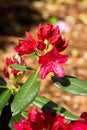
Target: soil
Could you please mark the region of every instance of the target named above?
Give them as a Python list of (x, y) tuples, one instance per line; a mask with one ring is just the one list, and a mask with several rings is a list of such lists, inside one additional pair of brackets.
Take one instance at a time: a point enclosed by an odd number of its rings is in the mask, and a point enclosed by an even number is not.
[[(15, 54), (14, 48), (18, 43), (18, 39), (21, 37), (25, 37), (25, 31), (29, 31), (31, 33), (36, 37), (39, 22), (44, 24), (49, 23), (50, 19), (55, 17), (59, 20), (63, 20), (64, 21), (70, 26), (71, 30), (70, 32), (62, 32), (63, 37), (65, 37), (69, 40), (69, 44), (67, 48), (63, 53), (69, 55), (69, 59), (67, 63), (64, 66), (65, 72), (67, 75), (76, 76), (87, 81), (87, 25), (87, 11), (86, 13), (87, 6), (86, 8), (87, 1), (85, 0), (73, 0), (69, 1), (61, 0), (49, 0), (33, 1), (31, 2), (27, 0), (20, 2), (14, 1), (4, 0), (0, 2), (0, 13), (1, 11), (0, 20), (0, 56), (0, 76), (4, 77), (3, 72), (3, 68), (5, 64), (5, 61), (6, 57), (10, 57)], [(40, 94), (49, 98), (56, 102), (56, 103), (61, 105), (74, 114), (79, 116), (82, 112), (87, 111), (87, 97), (85, 96), (76, 96), (65, 92), (54, 87), (53, 83), (50, 79), (48, 75), (46, 79), (41, 81), (41, 88), (39, 94)], [(34, 60), (28, 56), (24, 56), (28, 64), (36, 68), (38, 66), (35, 60)]]

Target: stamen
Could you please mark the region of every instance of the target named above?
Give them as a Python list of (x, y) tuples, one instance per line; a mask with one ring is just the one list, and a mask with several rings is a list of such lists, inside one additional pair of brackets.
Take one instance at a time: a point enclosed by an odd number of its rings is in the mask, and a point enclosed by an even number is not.
[(42, 51), (36, 48), (35, 49), (35, 53), (39, 56), (40, 56), (44, 55), (50, 51), (54, 48), (54, 45), (50, 44), (48, 40), (46, 39), (45, 38), (44, 42), (46, 45), (45, 49)]

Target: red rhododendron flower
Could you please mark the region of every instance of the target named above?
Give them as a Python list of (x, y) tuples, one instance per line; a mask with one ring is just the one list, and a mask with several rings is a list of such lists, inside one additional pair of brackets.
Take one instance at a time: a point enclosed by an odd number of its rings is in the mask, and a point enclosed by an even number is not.
[(16, 52), (18, 52), (19, 55), (29, 54), (35, 51), (35, 47), (37, 44), (37, 43), (34, 39), (32, 35), (30, 33), (26, 32), (26, 40), (19, 40), (19, 46), (18, 44), (15, 48)]
[(63, 130), (87, 130), (87, 125), (85, 124), (67, 124), (65, 129)]
[(48, 39), (51, 44), (56, 44), (57, 40), (58, 41), (60, 37), (59, 27), (58, 26), (54, 28), (55, 27), (51, 24), (48, 24), (44, 26), (41, 24), (39, 25), (38, 34), (38, 38), (39, 40), (43, 40), (44, 42), (45, 38), (47, 41)]
[[(61, 114), (57, 114), (53, 116), (51, 111), (49, 110), (47, 110), (43, 112), (41, 112), (37, 109), (35, 109), (31, 110), (28, 114), (28, 119), (23, 119), (19, 121), (21, 122), (17, 123), (14, 123), (14, 128), (17, 130), (87, 130), (87, 123), (83, 121), (86, 120), (87, 116), (87, 114), (84, 118), (83, 116), (84, 120), (76, 120), (72, 121), (69, 123), (65, 123), (65, 117), (60, 115)], [(84, 115), (83, 113), (81, 116)]]
[[(30, 125), (30, 124), (26, 119), (22, 119), (22, 121), (21, 119), (19, 123), (14, 123), (14, 128), (16, 128), (16, 130), (33, 130)], [(36, 128), (36, 130), (37, 130), (37, 129)]]
[(18, 44), (15, 48), (16, 52), (18, 52), (19, 55), (29, 54), (37, 50), (38, 51), (44, 51), (44, 53), (47, 53), (55, 47), (56, 47), (59, 52), (64, 50), (67, 46), (68, 45), (68, 41), (62, 38), (61, 34), (60, 33), (59, 27), (57, 25), (56, 27), (51, 24), (46, 24), (48, 25), (44, 26), (41, 24), (40, 23), (38, 30), (38, 35), (37, 33), (38, 37), (38, 41), (36, 42), (32, 35), (30, 33), (26, 32), (26, 39), (24, 40), (19, 40), (19, 46)]
[[(41, 130), (43, 126), (43, 121), (44, 117), (42, 113), (37, 109), (34, 109), (28, 113), (28, 121), (32, 123), (29, 123), (33, 126), (32, 127), (34, 126), (39, 129), (36, 130)], [(35, 124), (36, 124), (36, 125), (35, 126)]]
[(52, 111), (50, 110), (45, 110), (47, 111), (42, 112), (44, 118), (43, 123), (43, 128), (46, 130), (50, 130), (54, 121), (55, 121), (55, 116), (52, 115)]
[(87, 124), (87, 112), (83, 112), (80, 117), (84, 119), (83, 121)]
[(63, 55), (59, 54), (57, 50), (55, 49), (53, 49), (53, 50), (46, 54), (42, 56), (39, 56), (39, 61), (38, 61), (40, 65), (41, 63), (40, 72), (40, 76), (41, 78), (45, 78), (48, 73), (53, 72), (56, 76), (61, 77), (65, 76), (64, 75), (64, 70), (61, 64), (65, 63), (67, 61), (68, 57), (65, 55)]
[(14, 123), (14, 128), (17, 130), (59, 130), (57, 129), (61, 130), (63, 130), (58, 128), (62, 128), (60, 127), (64, 125), (65, 118), (58, 114), (57, 114), (54, 116), (53, 116), (51, 111), (49, 110), (42, 112), (38, 111), (38, 109), (34, 109), (28, 113), (28, 119), (23, 119), (19, 121), (21, 122), (17, 123)]
[[(37, 48), (41, 50), (41, 51), (45, 49), (49, 48), (49, 44), (50, 44), (56, 47), (59, 52), (64, 50), (67, 46), (68, 45), (68, 41), (64, 39), (62, 39), (59, 28), (57, 25), (56, 27), (51, 24), (46, 24), (48, 25), (44, 26), (41, 24), (39, 26), (38, 32), (38, 36), (39, 42)], [(42, 47), (43, 45), (43, 49)]]
[(83, 112), (80, 117), (84, 119), (80, 120), (71, 121), (69, 125), (67, 126), (67, 130), (87, 130), (87, 112)]
[(85, 124), (82, 120), (80, 121), (76, 120), (78, 121), (71, 121), (71, 123), (69, 125), (68, 123), (67, 130), (87, 130), (87, 124)]
[(4, 67), (4, 73), (5, 77), (9, 78), (10, 74), (13, 74), (15, 78), (17, 75), (20, 71), (21, 70), (16, 70), (16, 69), (11, 67), (11, 66), (9, 65), (14, 64), (26, 65), (25, 61), (18, 55), (14, 55), (16, 56), (13, 56), (13, 58), (7, 58), (6, 61), (6, 67)]
[(15, 49), (18, 53), (20, 55), (29, 54), (33, 52), (35, 52), (39, 58), (38, 63), (41, 64), (40, 72), (40, 76), (41, 78), (45, 78), (48, 73), (53, 72), (56, 76), (61, 77), (65, 76), (64, 75), (64, 70), (62, 66), (62, 64), (66, 62), (68, 58), (67, 56), (59, 54), (59, 52), (63, 51), (67, 46), (68, 45), (68, 41), (63, 38), (62, 37), (60, 33), (59, 27), (57, 26), (55, 27), (54, 25), (50, 24), (48, 24), (44, 26), (41, 24), (40, 23), (38, 30), (38, 38), (37, 43), (34, 39), (30, 33), (26, 32), (26, 40), (19, 40), (19, 45), (15, 47)]
[(62, 39), (60, 39), (58, 44), (55, 45), (56, 49), (60, 52), (66, 49), (67, 45), (68, 45), (68, 41), (64, 38)]
[(56, 114), (54, 124), (53, 122), (51, 130), (65, 130), (66, 125), (65, 122), (65, 117), (61, 116), (60, 114)]

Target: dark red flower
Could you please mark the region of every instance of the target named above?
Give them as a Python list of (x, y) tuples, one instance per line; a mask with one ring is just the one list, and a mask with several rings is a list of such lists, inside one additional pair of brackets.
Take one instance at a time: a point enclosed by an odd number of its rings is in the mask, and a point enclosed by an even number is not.
[(84, 119), (83, 122), (84, 120), (87, 125), (87, 112), (83, 112), (80, 117)]
[(71, 123), (69, 125), (68, 123), (67, 130), (87, 130), (87, 124), (86, 124), (81, 121), (79, 123), (78, 119), (77, 121), (71, 121)]
[[(34, 109), (28, 113), (28, 120), (32, 126), (33, 127), (34, 126), (38, 128), (37, 130), (41, 130), (43, 127), (43, 121), (44, 117), (42, 113), (37, 109)], [(35, 126), (35, 124), (36, 124), (36, 125)]]
[(42, 113), (44, 117), (43, 124), (43, 128), (47, 130), (51, 130), (52, 125), (55, 120), (55, 116), (52, 115), (52, 111), (51, 110), (47, 110), (43, 112)]
[[(57, 48), (58, 52), (60, 52), (64, 50), (67, 46), (68, 45), (68, 41), (63, 38), (62, 37), (60, 33), (59, 27), (57, 26), (55, 27), (54, 25), (50, 24), (48, 24), (44, 26), (41, 24), (40, 23), (38, 30), (38, 38), (37, 43), (31, 34), (27, 32), (26, 33), (26, 39), (24, 40), (19, 40), (19, 45), (16, 46), (15, 49), (18, 53), (20, 55), (29, 54), (33, 52), (37, 51), (38, 56), (39, 54), (42, 55), (47, 53), (53, 49), (53, 48)], [(40, 53), (38, 52), (41, 51)]]
[(65, 50), (68, 45), (68, 39), (67, 41), (64, 37), (64, 39), (60, 38), (59, 43), (55, 45), (55, 46), (59, 53), (60, 52), (62, 51)]
[(39, 64), (41, 64), (40, 72), (40, 76), (42, 79), (45, 78), (48, 73), (53, 72), (55, 75), (59, 77), (63, 77), (64, 75), (64, 70), (61, 64), (65, 63), (67, 61), (68, 57), (65, 55), (63, 55), (59, 54), (57, 50), (55, 49), (52, 50), (48, 53), (42, 56), (39, 56), (39, 62), (38, 60)]
[(29, 54), (35, 51), (35, 46), (36, 48), (37, 43), (34, 39), (32, 35), (30, 33), (26, 32), (26, 40), (19, 40), (19, 46), (18, 44), (15, 48), (16, 52), (18, 52), (19, 55)]
[(38, 38), (39, 40), (43, 40), (47, 39), (48, 40), (49, 39), (51, 35), (51, 31), (53, 27), (53, 25), (52, 24), (48, 24), (44, 26), (41, 24), (39, 24), (38, 33)]
[(55, 27), (54, 25), (50, 24), (48, 24), (44, 26), (41, 24), (40, 23), (38, 30), (38, 38), (37, 43), (30, 33), (26, 32), (26, 40), (19, 40), (19, 45), (15, 47), (15, 49), (18, 53), (20, 55), (29, 54), (33, 52), (35, 52), (39, 58), (39, 59), (38, 63), (41, 64), (40, 72), (40, 76), (41, 78), (45, 78), (48, 73), (53, 72), (56, 76), (61, 77), (65, 76), (64, 75), (64, 70), (62, 66), (62, 64), (66, 62), (68, 58), (67, 57), (67, 56), (59, 54), (59, 52), (63, 51), (67, 46), (68, 45), (68, 41), (63, 38), (62, 37), (60, 33), (59, 27), (57, 26)]
[(50, 44), (55, 47), (56, 47), (59, 52), (64, 50), (67, 46), (68, 45), (68, 41), (62, 38), (61, 34), (60, 33), (59, 27), (57, 25), (56, 27), (51, 24), (46, 24), (48, 25), (44, 26), (41, 24), (39, 25), (38, 34), (38, 38), (39, 40), (37, 48), (41, 50), (41, 51), (45, 49), (49, 48), (49, 46)]
[[(69, 130), (87, 130), (87, 112), (83, 112), (80, 117), (84, 119), (80, 120), (71, 121), (70, 124), (68, 126)], [(67, 128), (67, 130), (68, 130), (68, 129)]]
[(64, 127), (65, 123), (64, 124), (65, 119), (64, 117), (58, 114), (57, 114), (54, 116), (53, 116), (51, 111), (49, 110), (47, 110), (43, 112), (41, 112), (37, 109), (34, 109), (32, 110), (28, 113), (28, 119), (23, 119), (19, 121), (21, 122), (17, 123), (14, 123), (14, 128), (17, 130), (56, 130), (60, 129), (58, 130), (64, 130), (61, 128), (66, 128)]
[[(22, 121), (21, 119), (19, 123), (14, 123), (14, 128), (17, 130), (33, 130), (31, 126), (30, 127), (30, 123), (25, 119), (22, 119)], [(37, 130), (37, 129), (36, 128), (36, 130)]]
[(37, 110), (39, 109), (34, 109), (28, 113), (28, 119), (27, 120), (23, 119), (18, 123), (14, 123), (14, 128), (17, 130), (43, 130), (43, 118), (44, 118), (42, 113), (39, 111)]

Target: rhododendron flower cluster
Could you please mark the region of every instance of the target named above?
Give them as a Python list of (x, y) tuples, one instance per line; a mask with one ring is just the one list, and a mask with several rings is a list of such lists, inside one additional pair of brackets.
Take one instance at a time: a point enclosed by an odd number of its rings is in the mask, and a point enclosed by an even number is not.
[(49, 110), (42, 112), (41, 112), (37, 109), (32, 109), (28, 114), (28, 119), (21, 119), (19, 123), (14, 123), (14, 128), (17, 130), (87, 130), (87, 113), (85, 112), (81, 114), (83, 115), (79, 116), (83, 118), (83, 120), (79, 120), (71, 121), (69, 124), (68, 121), (66, 121), (65, 117), (64, 117), (59, 114), (53, 115), (51, 111)]
[(41, 24), (40, 23), (38, 30), (37, 37), (38, 35), (38, 40), (36, 41), (30, 33), (26, 32), (26, 39), (24, 40), (19, 40), (19, 45), (16, 46), (15, 49), (18, 53), (20, 56), (26, 54), (30, 54), (34, 52), (37, 54), (39, 61), (38, 59), (38, 63), (41, 65), (40, 72), (40, 76), (41, 78), (45, 78), (47, 74), (51, 72), (55, 74), (55, 75), (59, 77), (63, 77), (64, 75), (64, 69), (62, 68), (62, 64), (66, 62), (68, 58), (66, 55), (61, 55), (60, 52), (61, 52), (67, 47), (68, 43), (68, 41), (61, 36), (60, 31), (58, 26), (54, 27), (52, 24), (48, 24), (44, 26)]
[(28, 113), (28, 119), (21, 119), (19, 123), (14, 123), (14, 128), (17, 130), (56, 130), (56, 129), (61, 127), (62, 128), (64, 127), (64, 123), (65, 119), (64, 117), (58, 114), (57, 114), (54, 116), (53, 116), (51, 111), (49, 110), (42, 112), (41, 113), (38, 109), (34, 109)]
[[(44, 26), (40, 24), (38, 29), (37, 36), (37, 40), (34, 39), (32, 35), (28, 32), (26, 32), (26, 39), (19, 40), (19, 44), (15, 47), (17, 54), (15, 55), (11, 58), (7, 58), (6, 60), (6, 64), (4, 68), (4, 73), (5, 77), (9, 79), (9, 85), (1, 76), (0, 79), (0, 129), (4, 130), (8, 128), (8, 126), (13, 130), (13, 129), (18, 130), (87, 130), (87, 112), (83, 112), (80, 117), (80, 118), (70, 112), (60, 105), (58, 105), (53, 101), (41, 95), (38, 95), (41, 86), (40, 85), (40, 81), (42, 81), (38, 79), (38, 74), (40, 75), (41, 79), (44, 79), (50, 72), (51, 74), (51, 79), (54, 84), (52, 87), (55, 86), (60, 89), (75, 95), (87, 95), (87, 82), (75, 77), (69, 76), (64, 76), (64, 69), (61, 65), (66, 62), (68, 58), (68, 56), (60, 53), (64, 51), (68, 44), (68, 41), (61, 36), (60, 31), (58, 26), (55, 26), (51, 24), (48, 24)], [(38, 63), (39, 65), (38, 69), (34, 69), (33, 67), (27, 66), (25, 60), (22, 59), (22, 56), (26, 54), (31, 54), (33, 53), (36, 58), (37, 56)], [(28, 114), (26, 117), (27, 111), (25, 111), (29, 109), (25, 109), (31, 104), (37, 108), (32, 109)], [(6, 110), (8, 114), (6, 120), (6, 124), (3, 117), (6, 113)], [(26, 75), (23, 79), (25, 72), (30, 72), (26, 74), (30, 74), (26, 80)]]
[(11, 81), (15, 79), (16, 81), (19, 80), (19, 77), (20, 79), (23, 74), (23, 71), (18, 70), (14, 68), (13, 69), (11, 65), (13, 64), (17, 64), (24, 65), (25, 67), (26, 63), (22, 58), (23, 57), (21, 57), (17, 54), (15, 55), (14, 56), (10, 58), (6, 58), (6, 66), (4, 68), (4, 73), (5, 77), (9, 78)]

